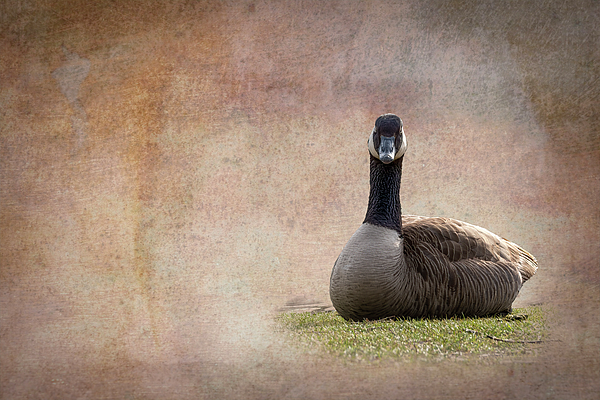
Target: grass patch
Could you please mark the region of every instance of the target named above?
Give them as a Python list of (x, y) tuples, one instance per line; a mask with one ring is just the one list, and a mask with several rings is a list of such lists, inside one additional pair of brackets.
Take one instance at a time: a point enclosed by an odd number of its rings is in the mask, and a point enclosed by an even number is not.
[(278, 322), (294, 341), (308, 349), (327, 352), (353, 360), (400, 359), (424, 358), (431, 359), (460, 358), (526, 354), (530, 354), (540, 347), (540, 343), (546, 337), (545, 320), (541, 307), (535, 306), (516, 310), (512, 314), (505, 316), (496, 316), (475, 318), (417, 319), (406, 318), (359, 322), (350, 322), (345, 320), (336, 312), (310, 313), (311, 312), (297, 313), (291, 312), (278, 315)]

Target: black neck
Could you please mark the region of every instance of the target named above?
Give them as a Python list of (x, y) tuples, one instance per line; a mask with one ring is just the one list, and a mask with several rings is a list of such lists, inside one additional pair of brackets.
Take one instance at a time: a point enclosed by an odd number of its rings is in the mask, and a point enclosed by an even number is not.
[(403, 157), (389, 164), (385, 164), (371, 155), (370, 166), (370, 191), (368, 207), (364, 222), (396, 230), (400, 235), (402, 226), (401, 219), (401, 208), (399, 191), (400, 191), (402, 164)]

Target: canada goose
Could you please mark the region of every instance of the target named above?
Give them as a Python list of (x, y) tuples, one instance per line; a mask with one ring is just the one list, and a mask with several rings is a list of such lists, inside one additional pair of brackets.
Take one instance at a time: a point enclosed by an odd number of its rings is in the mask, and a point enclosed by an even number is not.
[(480, 316), (509, 312), (524, 282), (536, 274), (537, 260), (521, 247), (483, 228), (453, 219), (438, 217), (402, 216), (399, 193), (403, 158), (407, 145), (401, 119), (393, 114), (384, 114), (377, 119), (368, 141), (370, 156), (370, 192), (367, 212), (363, 223), (350, 239), (335, 262), (330, 279), (330, 297), (335, 308), (344, 319), (359, 321), (365, 319), (371, 320), (394, 316), (419, 317)]

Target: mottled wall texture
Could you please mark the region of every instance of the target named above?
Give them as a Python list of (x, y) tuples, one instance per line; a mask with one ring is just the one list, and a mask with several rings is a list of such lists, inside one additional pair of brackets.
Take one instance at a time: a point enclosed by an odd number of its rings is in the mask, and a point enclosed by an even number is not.
[[(0, 227), (0, 397), (4, 399), (255, 399), (527, 398), (570, 399), (597, 398), (600, 389), (599, 352), (600, 259), (599, 2), (583, 1), (288, 1), (4, 0), (0, 6)], [(535, 356), (468, 361), (348, 363), (326, 355), (307, 354), (289, 344), (272, 319), (289, 300), (328, 303), (329, 273), (340, 250), (364, 217), (368, 193), (367, 137), (377, 116), (390, 111), (403, 117), (408, 143), (401, 194), (405, 213), (453, 217), (480, 225), (522, 245), (539, 258), (540, 272), (525, 286), (515, 305), (541, 304), (549, 311), (551, 338)]]

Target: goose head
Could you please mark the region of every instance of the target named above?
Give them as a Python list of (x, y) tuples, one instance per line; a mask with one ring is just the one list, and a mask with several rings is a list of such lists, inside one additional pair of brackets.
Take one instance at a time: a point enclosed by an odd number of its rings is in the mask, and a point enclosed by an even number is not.
[(368, 147), (371, 155), (385, 164), (388, 164), (401, 158), (405, 153), (407, 146), (406, 137), (404, 133), (402, 120), (397, 116), (393, 114), (385, 114), (376, 119), (375, 126), (368, 139)]

